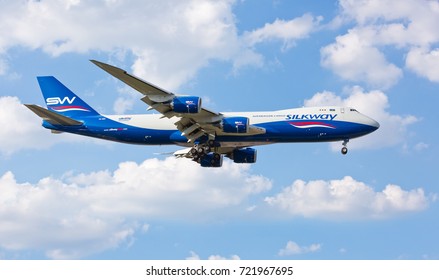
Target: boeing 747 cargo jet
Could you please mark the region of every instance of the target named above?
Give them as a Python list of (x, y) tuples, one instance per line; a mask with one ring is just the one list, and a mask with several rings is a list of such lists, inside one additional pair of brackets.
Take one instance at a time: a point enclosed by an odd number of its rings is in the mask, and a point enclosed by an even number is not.
[(347, 144), (350, 139), (366, 135), (379, 128), (379, 123), (352, 108), (330, 106), (297, 108), (273, 111), (247, 112), (215, 112), (203, 107), (201, 97), (178, 95), (136, 77), (119, 68), (93, 60), (94, 64), (139, 92), (144, 96), (140, 99), (149, 106), (148, 110), (156, 110), (161, 114), (101, 115), (51, 75), (37, 78), (48, 109), (30, 104), (24, 105), (44, 120), (42, 126), (56, 133), (65, 132), (131, 144), (154, 145), (164, 145), (173, 144), (185, 147), (185, 149), (175, 152), (174, 156), (189, 158), (205, 167), (221, 167), (224, 155), (237, 163), (255, 163), (257, 152), (252, 146), (278, 143), (342, 141), (342, 155), (347, 153)]

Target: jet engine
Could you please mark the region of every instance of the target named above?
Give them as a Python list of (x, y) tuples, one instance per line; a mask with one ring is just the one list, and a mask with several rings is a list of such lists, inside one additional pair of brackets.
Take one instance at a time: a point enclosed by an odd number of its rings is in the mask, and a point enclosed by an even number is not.
[(257, 150), (256, 150), (252, 148), (245, 148), (243, 149), (235, 149), (233, 152), (232, 157), (234, 162), (237, 163), (255, 163), (257, 159)]
[(221, 167), (222, 165), (223, 160), (223, 156), (217, 153), (210, 153), (203, 156), (200, 161), (200, 165), (203, 167)]
[(194, 114), (199, 113), (199, 112), (201, 108), (201, 99), (200, 97), (192, 96), (179, 96), (181, 97), (176, 97), (172, 100), (171, 105), (172, 108), (174, 112), (179, 113), (185, 113)]
[(246, 117), (227, 117), (229, 118), (224, 118), (222, 121), (222, 128), (223, 132), (228, 133), (246, 133), (248, 132), (249, 124), (249, 119)]

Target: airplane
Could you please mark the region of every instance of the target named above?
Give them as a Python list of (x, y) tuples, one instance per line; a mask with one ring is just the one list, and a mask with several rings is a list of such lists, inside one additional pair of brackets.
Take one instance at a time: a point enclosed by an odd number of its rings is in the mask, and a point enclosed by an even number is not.
[(348, 140), (369, 134), (379, 128), (378, 122), (350, 107), (325, 106), (321, 107), (308, 107), (271, 111), (245, 112), (215, 112), (204, 107), (200, 97), (194, 96), (178, 95), (143, 80), (117, 67), (94, 60), (90, 61), (97, 66), (142, 94), (141, 100), (149, 106), (148, 110), (157, 110), (160, 114), (101, 115), (53, 76), (42, 76), (37, 78), (47, 109), (34, 104), (23, 104), (44, 120), (41, 125), (55, 133), (65, 132), (125, 143), (148, 145), (179, 145), (185, 148), (174, 153), (175, 157), (192, 159), (203, 167), (221, 167), (225, 156), (237, 163), (255, 163), (257, 159), (257, 150), (252, 146), (281, 143), (343, 141), (341, 151), (344, 156), (348, 151), (347, 146)]

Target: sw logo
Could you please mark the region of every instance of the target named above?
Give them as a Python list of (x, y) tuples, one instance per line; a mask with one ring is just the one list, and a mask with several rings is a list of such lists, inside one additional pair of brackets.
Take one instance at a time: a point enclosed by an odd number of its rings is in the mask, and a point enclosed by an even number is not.
[(76, 96), (75, 96), (70, 99), (68, 98), (70, 97), (65, 97), (62, 99), (59, 97), (50, 97), (46, 99), (47, 106), (48, 105), (62, 105), (66, 103), (67, 102), (68, 104), (72, 104), (76, 98)]

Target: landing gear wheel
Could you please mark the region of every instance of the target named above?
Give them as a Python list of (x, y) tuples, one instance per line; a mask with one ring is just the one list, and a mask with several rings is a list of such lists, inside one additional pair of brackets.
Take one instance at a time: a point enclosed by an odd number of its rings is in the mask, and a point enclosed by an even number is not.
[(219, 161), (221, 157), (221, 155), (217, 153), (214, 153), (213, 156), (214, 160)]
[(204, 152), (204, 148), (201, 146), (199, 146), (195, 149), (197, 149), (197, 153), (199, 154), (203, 154)]
[(207, 143), (209, 147), (214, 147), (215, 145), (215, 141), (211, 139), (210, 141), (209, 139)]
[(344, 155), (346, 155), (348, 151), (347, 146), (346, 148), (348, 141), (349, 143), (349, 139), (345, 139), (342, 144), (343, 146), (341, 150), (341, 153)]
[(196, 154), (194, 155), (193, 156), (192, 160), (198, 163), (199, 163), (201, 159), (200, 155)]
[(206, 154), (210, 153), (211, 149), (209, 146), (204, 146), (203, 149), (204, 153)]

